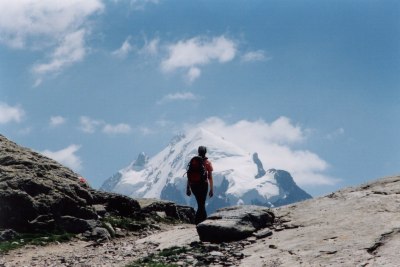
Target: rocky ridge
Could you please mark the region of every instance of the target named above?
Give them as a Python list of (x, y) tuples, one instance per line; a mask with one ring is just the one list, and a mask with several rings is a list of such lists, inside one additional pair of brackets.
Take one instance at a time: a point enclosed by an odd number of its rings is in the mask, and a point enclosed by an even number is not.
[[(145, 225), (131, 225), (142, 227), (141, 231), (125, 232), (115, 229), (119, 237), (101, 242), (95, 239), (77, 237), (66, 243), (53, 243), (47, 246), (29, 245), (0, 255), (0, 266), (127, 266), (146, 266), (146, 264), (173, 264), (179, 266), (397, 266), (400, 246), (400, 175), (384, 178), (356, 187), (346, 188), (325, 196), (274, 209), (267, 209), (261, 213), (261, 218), (268, 213), (273, 220), (267, 220), (260, 228), (250, 224), (244, 228), (245, 232), (252, 226), (251, 234), (238, 241), (228, 242), (221, 240), (211, 240), (216, 243), (200, 241), (198, 230), (193, 224), (166, 224), (152, 220), (144, 220)], [(80, 183), (78, 175), (68, 170), (63, 174), (54, 174), (61, 167), (51, 160), (45, 159), (31, 151), (22, 149), (0, 136), (0, 210), (8, 212), (9, 217), (4, 216), (0, 212), (1, 228), (6, 228), (8, 218), (19, 223), (20, 229), (40, 230), (40, 226), (58, 225), (64, 220), (76, 220), (90, 224), (91, 220), (99, 222), (98, 218), (110, 214), (121, 216), (149, 218), (149, 214), (162, 218), (190, 219), (192, 209), (169, 202), (147, 199), (136, 200), (90, 189)], [(68, 204), (66, 211), (54, 212), (50, 201), (38, 191), (32, 190), (23, 191), (24, 185), (29, 180), (41, 181), (42, 175), (56, 184), (66, 181), (65, 185), (56, 188), (68, 188), (66, 195), (74, 200), (66, 203), (79, 203), (78, 210), (96, 214), (97, 218), (78, 217), (82, 213), (69, 213)], [(34, 209), (27, 213), (33, 221), (24, 222), (11, 210), (13, 198), (9, 191), (16, 192), (22, 199), (32, 201), (24, 207)], [(232, 227), (232, 216), (223, 211), (210, 215), (210, 219), (205, 221), (204, 225)], [(4, 239), (16, 237), (13, 231), (3, 231), (0, 236)], [(240, 211), (243, 221), (238, 223), (239, 227), (251, 217)], [(86, 193), (76, 193), (82, 200), (75, 200), (75, 194), (68, 195), (72, 192), (82, 192)], [(41, 224), (30, 228), (35, 219)], [(102, 226), (95, 224), (92, 232)], [(14, 159), (9, 155), (17, 151)], [(14, 174), (15, 180), (11, 179), (10, 174)], [(243, 211), (249, 206), (242, 206)], [(224, 225), (224, 220), (230, 222)], [(19, 161), (28, 163), (18, 164)], [(58, 199), (54, 196), (49, 199)]]
[[(164, 228), (142, 237), (128, 237), (101, 244), (95, 248), (89, 242), (84, 246), (73, 243), (16, 250), (11, 252), (0, 260), (0, 266), (21, 266), (34, 258), (38, 262), (59, 262), (49, 266), (92, 266), (89, 262), (99, 266), (125, 266), (129, 263), (135, 262), (141, 266), (146, 262), (171, 263), (180, 266), (397, 266), (400, 246), (400, 175), (381, 179), (357, 187), (347, 188), (322, 197), (271, 210), (276, 216), (273, 225), (255, 232), (244, 240), (218, 243), (201, 242), (194, 225), (181, 225)], [(70, 263), (64, 265), (61, 261)]]
[(101, 236), (106, 237), (114, 235), (114, 231), (109, 227), (104, 227), (104, 219), (110, 216), (119, 217), (124, 217), (136, 220), (146, 221), (146, 219), (160, 217), (157, 213), (163, 212), (165, 216), (188, 223), (192, 223), (194, 216), (194, 209), (169, 202), (153, 200), (148, 203), (146, 208), (142, 208), (137, 200), (119, 194), (104, 192), (92, 189), (79, 174), (44, 156), (29, 149), (20, 146), (0, 135), (0, 230), (10, 228), (18, 232), (35, 233), (52, 231), (74, 233), (84, 233), (88, 236)]

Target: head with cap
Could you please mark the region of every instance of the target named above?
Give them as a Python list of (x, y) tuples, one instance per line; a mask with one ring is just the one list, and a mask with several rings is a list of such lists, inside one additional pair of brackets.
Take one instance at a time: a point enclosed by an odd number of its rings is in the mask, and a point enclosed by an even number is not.
[(199, 146), (198, 148), (198, 152), (199, 156), (204, 157), (205, 157), (205, 156), (207, 152), (207, 148), (204, 146)]

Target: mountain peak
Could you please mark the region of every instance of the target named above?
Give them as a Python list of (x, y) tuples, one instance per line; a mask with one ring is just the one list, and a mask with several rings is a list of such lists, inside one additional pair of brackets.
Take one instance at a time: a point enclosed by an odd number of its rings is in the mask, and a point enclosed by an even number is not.
[(197, 153), (197, 147), (202, 146), (207, 146), (207, 156), (213, 165), (214, 191), (215, 197), (208, 200), (208, 211), (211, 212), (221, 207), (240, 204), (254, 204), (266, 206), (274, 206), (286, 204), (311, 197), (298, 187), (289, 173), (277, 170), (264, 170), (262, 162), (257, 153), (251, 153), (208, 129), (202, 127), (190, 129), (186, 134), (180, 134), (174, 137), (166, 148), (150, 159), (143, 153), (139, 154), (137, 160), (128, 167), (119, 172), (112, 180), (114, 186), (111, 191), (128, 195), (132, 197), (151, 198), (159, 198), (174, 201), (180, 204), (195, 206), (195, 200), (186, 196), (186, 184), (187, 178), (182, 175), (186, 173), (187, 162)]
[(136, 160), (133, 162), (132, 166), (139, 167), (144, 167), (146, 163), (147, 163), (149, 158), (148, 157), (144, 152), (140, 152)]

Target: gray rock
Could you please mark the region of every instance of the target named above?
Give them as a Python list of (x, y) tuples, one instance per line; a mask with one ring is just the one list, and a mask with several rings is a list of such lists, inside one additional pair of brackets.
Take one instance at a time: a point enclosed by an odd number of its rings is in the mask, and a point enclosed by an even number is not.
[(15, 231), (11, 229), (7, 229), (3, 231), (0, 231), (0, 241), (6, 241), (14, 239), (19, 237), (20, 235)]
[(263, 229), (258, 231), (254, 233), (253, 232), (253, 236), (257, 238), (258, 239), (264, 238), (272, 235), (273, 234), (271, 230), (269, 229)]
[(259, 229), (271, 226), (274, 221), (275, 216), (270, 210), (270, 209), (258, 206), (246, 205), (238, 206), (223, 208), (214, 213), (196, 227), (201, 241), (212, 242), (218, 243), (223, 242), (235, 241), (244, 239), (250, 236)]
[[(165, 216), (170, 217), (183, 222), (190, 223), (194, 223), (195, 213), (194, 209), (191, 207), (181, 205), (177, 205), (176, 203), (170, 201), (155, 199), (138, 199), (141, 209), (142, 207), (142, 212), (149, 213), (154, 212), (157, 214), (160, 212), (165, 213)], [(161, 216), (164, 217), (164, 215)]]
[(141, 210), (138, 201), (127, 196), (121, 195), (119, 194), (89, 189), (90, 192), (93, 197), (93, 204), (99, 205), (103, 205), (106, 211), (114, 215), (126, 217), (136, 217)]
[(83, 219), (70, 216), (63, 216), (58, 219), (57, 225), (64, 229), (68, 232), (73, 233), (82, 233), (86, 231), (91, 231), (96, 227), (97, 223), (95, 220), (85, 220)]
[[(136, 226), (140, 236), (147, 235), (161, 227), (155, 225), (153, 220), (147, 218), (155, 218), (158, 212), (164, 213), (166, 217), (189, 223), (194, 221), (194, 209), (190, 207), (177, 205), (173, 202), (151, 201), (142, 209), (137, 200), (121, 195), (92, 189), (79, 174), (44, 156), (29, 149), (19, 146), (0, 135), (0, 229), (13, 229), (19, 232), (33, 233), (42, 232), (63, 231), (76, 234), (81, 238), (87, 238), (102, 241), (109, 240), (113, 237), (126, 235), (122, 230), (115, 231), (112, 225), (100, 221), (100, 219), (108, 216), (121, 217), (129, 217), (133, 221), (137, 221)], [(10, 238), (5, 231), (1, 239)], [(131, 223), (129, 227), (133, 231), (136, 223)], [(0, 267), (2, 263), (0, 259)]]
[[(35, 231), (43, 227), (52, 227), (51, 221), (66, 215), (84, 219), (93, 219), (98, 217), (91, 206), (93, 199), (91, 194), (79, 181), (79, 175), (55, 161), (29, 149), (21, 147), (0, 135), (0, 228), (11, 228), (20, 231)], [(42, 215), (49, 216), (44, 219), (40, 217)]]
[(108, 230), (108, 231), (112, 238), (113, 237), (116, 235), (116, 232), (112, 225), (110, 223), (106, 222), (105, 224), (104, 222), (104, 228)]
[[(0, 229), (11, 228), (23, 232), (51, 231), (57, 229), (79, 233), (93, 229), (93, 221), (108, 213), (119, 216), (131, 217), (140, 216), (140, 207), (137, 201), (126, 196), (94, 190), (89, 187), (87, 183), (83, 183), (81, 177), (76, 173), (53, 160), (31, 150), (20, 146), (0, 135)], [(93, 208), (95, 204), (97, 209)]]
[(376, 266), (399, 266), (400, 232), (399, 224), (400, 220), (400, 176), (382, 178), (360, 186), (342, 189), (326, 196), (279, 208), (273, 210), (276, 216), (276, 224), (280, 224), (279, 231), (273, 229), (273, 235), (269, 238), (251, 245), (245, 252), (251, 256), (242, 259), (241, 266)]
[(107, 241), (111, 240), (111, 236), (108, 230), (108, 229), (101, 227), (96, 227), (92, 230), (91, 234), (91, 238), (98, 239), (96, 240), (103, 241)]

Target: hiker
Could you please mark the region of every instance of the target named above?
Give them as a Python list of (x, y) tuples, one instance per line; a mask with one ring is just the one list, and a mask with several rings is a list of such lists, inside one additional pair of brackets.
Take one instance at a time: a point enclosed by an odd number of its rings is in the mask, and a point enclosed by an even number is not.
[[(199, 224), (207, 218), (205, 204), (208, 192), (209, 197), (213, 197), (213, 179), (212, 174), (213, 168), (211, 163), (206, 156), (207, 150), (205, 146), (198, 146), (198, 156), (193, 157), (190, 161), (188, 165), (187, 176), (188, 178), (186, 195), (191, 196), (192, 191), (196, 199), (198, 207), (196, 213), (195, 220), (195, 224)], [(210, 190), (208, 191), (209, 186)]]

